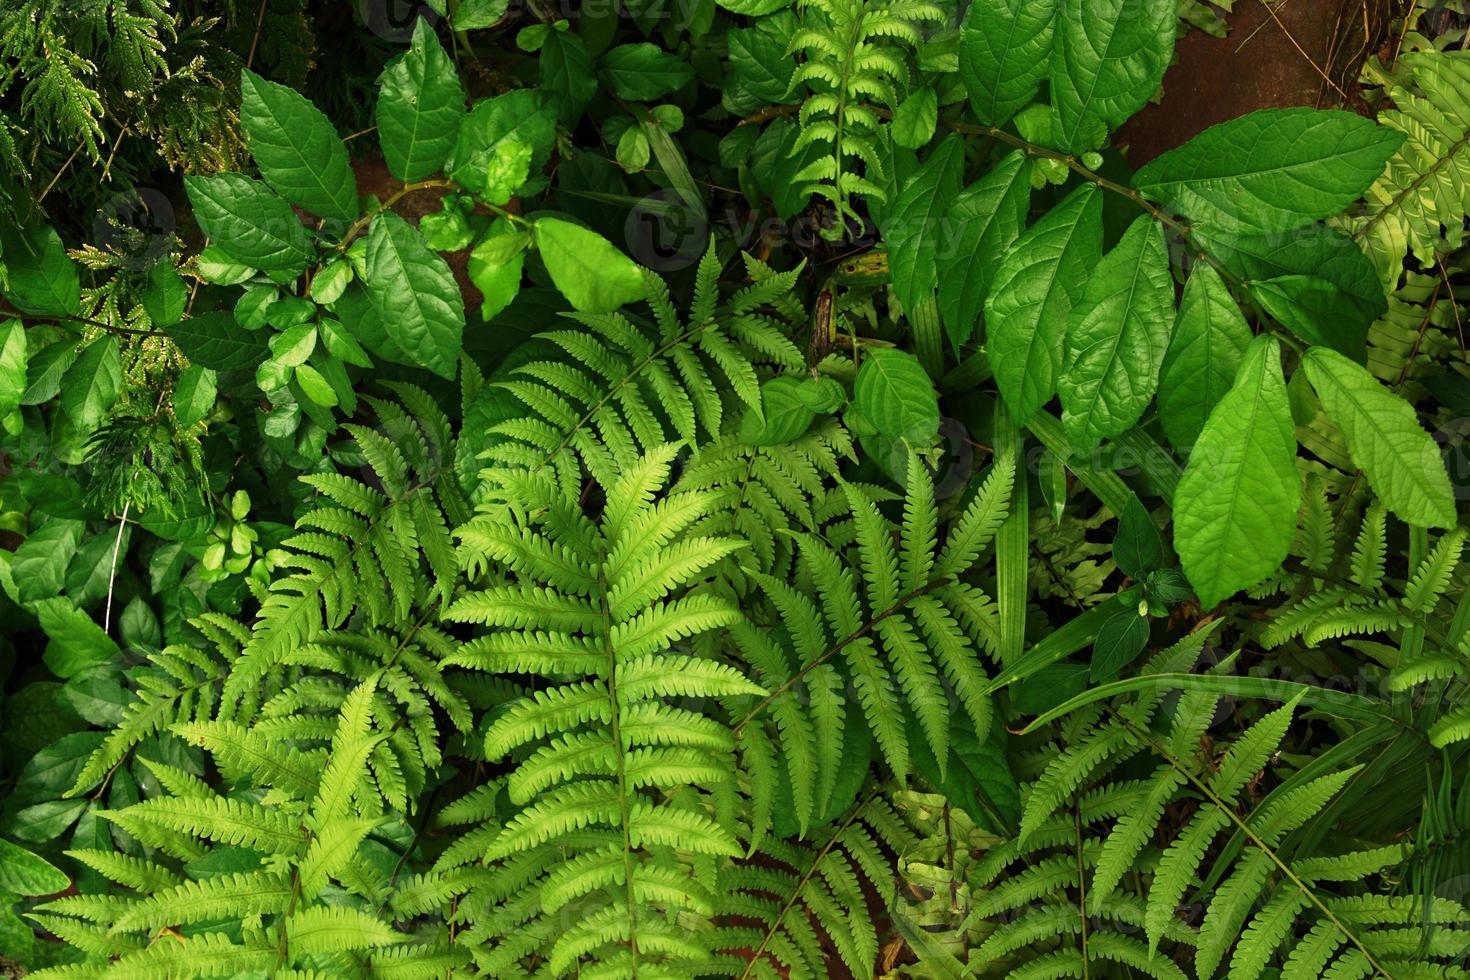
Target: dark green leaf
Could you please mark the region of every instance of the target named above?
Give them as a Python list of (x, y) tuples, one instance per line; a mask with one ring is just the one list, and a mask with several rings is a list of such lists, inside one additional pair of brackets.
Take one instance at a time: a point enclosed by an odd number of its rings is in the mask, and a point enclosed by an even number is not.
[(0, 230), (0, 250), (6, 274), (0, 281), (4, 287), (6, 299), (22, 312), (58, 316), (74, 315), (80, 312), (80, 279), (77, 265), (68, 255), (59, 235), (47, 224), (34, 224), (24, 228), (10, 227)]
[(944, 229), (937, 263), (939, 306), (948, 337), (956, 350), (971, 338), (1001, 259), (1022, 233), (1030, 203), (1030, 164), (1019, 150), (1002, 160), (990, 173), (960, 193), (947, 210), (942, 221)]
[(417, 232), (397, 215), (387, 211), (374, 220), (368, 236), (365, 265), (367, 289), (373, 305), (394, 344), (417, 363), (442, 376), (452, 378), (456, 372), (465, 321), (463, 303), (457, 283), (444, 260), (426, 246)]
[(1150, 635), (1149, 619), (1132, 608), (1123, 608), (1114, 613), (1100, 627), (1093, 649), (1089, 679), (1094, 683), (1115, 679), (1121, 670), (1136, 659), (1146, 646)]
[(185, 184), (196, 218), (213, 245), (240, 262), (267, 272), (293, 276), (304, 270), (314, 255), (306, 229), (288, 204), (264, 184), (241, 175), (228, 173), (209, 177), (187, 177)]
[(902, 192), (880, 220), (880, 228), (888, 245), (893, 290), (906, 311), (911, 311), (931, 296), (938, 282), (938, 259), (940, 244), (946, 237), (941, 218), (959, 193), (964, 161), (964, 143), (956, 133), (943, 141), (906, 183)]
[(1136, 423), (1154, 396), (1174, 317), (1174, 288), (1161, 228), (1148, 216), (1138, 218), (1115, 248), (1100, 260), (1069, 320), (1063, 373), (1058, 385), (1063, 407), (1063, 421), (1074, 450), (1090, 449), (1102, 439), (1120, 434)]
[(1050, 67), (1050, 96), (1055, 112), (1055, 137), (1062, 149), (1075, 153), (1098, 149), (1105, 142), (1110, 131), (1138, 111), (1155, 95), (1173, 55), (1178, 6), (1176, 0), (1060, 0), (1056, 44)]
[(972, 0), (961, 33), (959, 60), (960, 73), (976, 116), (984, 124), (1003, 126), (1014, 113), (1034, 99), (1049, 69), (1058, 0)]
[(381, 78), (375, 113), (384, 160), (394, 176), (403, 181), (419, 181), (439, 171), (455, 145), (461, 123), (466, 113), (464, 92), (456, 69), (426, 19), (417, 20), (409, 49), (388, 64)]
[(1201, 261), (1190, 273), (1161, 372), (1158, 399), (1160, 423), (1173, 447), (1187, 453), (1200, 433), (1211, 410), (1231, 386), (1244, 351), (1251, 339), (1251, 330), (1216, 269)]
[(914, 355), (896, 349), (879, 348), (865, 351), (855, 382), (852, 407), (864, 421), (880, 434), (895, 439), (904, 439), (916, 446), (927, 446), (938, 433), (939, 419), (938, 399), (932, 382)]
[(1068, 319), (1102, 253), (1102, 201), (1097, 187), (1085, 183), (1022, 235), (1001, 260), (985, 305), (987, 352), (1000, 391), (1019, 423), (1024, 425), (1055, 393), (1062, 362)]
[(44, 654), (46, 664), (56, 676), (66, 679), (90, 668), (119, 661), (120, 652), (115, 642), (87, 615), (76, 608), (69, 598), (56, 597), (38, 601), (35, 605), (36, 614), (50, 641)]
[(1164, 543), (1157, 527), (1137, 496), (1129, 497), (1128, 505), (1120, 517), (1118, 533), (1114, 541), (1112, 551), (1114, 561), (1118, 568), (1131, 578), (1142, 581), (1148, 573), (1163, 567), (1165, 559)]
[(62, 381), (61, 405), (78, 430), (85, 433), (95, 428), (116, 402), (122, 386), (122, 370), (120, 350), (116, 337), (108, 335), (92, 341), (67, 371)]
[(683, 59), (664, 51), (652, 43), (643, 42), (617, 46), (604, 53), (598, 64), (599, 76), (614, 94), (623, 99), (638, 101), (650, 101), (672, 93), (693, 79), (693, 68)]
[(1199, 223), (1227, 233), (1285, 231), (1338, 213), (1360, 197), (1379, 175), (1403, 139), (1402, 135), (1353, 112), (1290, 108), (1260, 110), (1210, 128), (1180, 147), (1153, 160), (1137, 172), (1132, 184), (1149, 198), (1170, 204)]
[(170, 327), (167, 332), (191, 362), (219, 371), (232, 371), (252, 368), (268, 355), (268, 349), (258, 333), (244, 330), (229, 311), (216, 311), (193, 316)]
[(349, 165), (346, 148), (327, 117), (306, 98), (288, 87), (267, 81), (247, 69), (242, 72), (240, 118), (246, 141), (267, 183), (289, 201), (318, 216), (349, 221), (358, 215), (356, 180)]

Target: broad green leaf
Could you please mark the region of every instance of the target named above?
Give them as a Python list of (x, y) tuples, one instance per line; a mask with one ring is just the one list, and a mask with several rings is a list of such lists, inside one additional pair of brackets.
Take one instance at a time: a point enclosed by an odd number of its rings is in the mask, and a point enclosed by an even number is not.
[(1095, 150), (1104, 144), (1110, 131), (1143, 107), (1156, 93), (1173, 55), (1178, 9), (1177, 0), (1060, 0), (1055, 47), (1050, 66), (1050, 97), (1054, 110), (1056, 139), (1060, 148), (1073, 153)]
[(534, 222), (534, 236), (539, 253), (556, 287), (578, 311), (590, 313), (610, 312), (644, 297), (644, 282), (637, 266), (608, 240), (596, 232), (559, 218), (543, 217)]
[(84, 530), (84, 524), (80, 521), (52, 519), (29, 534), (16, 550), (10, 562), (10, 573), (16, 585), (18, 600), (28, 602), (58, 595), (63, 587), (67, 568), (76, 552)]
[(928, 143), (935, 133), (938, 117), (938, 93), (933, 87), (925, 86), (912, 94), (901, 103), (895, 112), (892, 123), (893, 141), (899, 146), (911, 149), (919, 149)]
[(1380, 174), (1404, 136), (1354, 112), (1290, 108), (1261, 110), (1209, 128), (1184, 145), (1153, 160), (1135, 174), (1132, 185), (1147, 197), (1172, 205), (1197, 222), (1225, 232), (1281, 232), (1336, 214), (1358, 199)]
[(149, 273), (149, 282), (142, 295), (142, 303), (153, 325), (159, 329), (179, 321), (185, 311), (190, 291), (171, 261), (165, 260), (155, 264)]
[(180, 375), (174, 387), (173, 398), (174, 415), (180, 425), (189, 426), (203, 419), (214, 407), (217, 394), (216, 371), (196, 363), (189, 365)]
[[(481, 312), (482, 319), (489, 320), (506, 308), (519, 293), (525, 257), (526, 235), (515, 228), (508, 220), (501, 218), (495, 221), (471, 253), (468, 262), (468, 273), (472, 282), (484, 297)], [(518, 244), (512, 253), (505, 245), (513, 239)]]
[(321, 373), (311, 365), (303, 363), (294, 368), (294, 379), (305, 396), (317, 404), (327, 408), (334, 407), (338, 402), (337, 394), (331, 385)]
[(618, 98), (637, 101), (650, 101), (671, 94), (693, 79), (694, 71), (688, 61), (669, 53), (652, 43), (642, 42), (620, 45), (605, 52), (598, 62), (598, 75)]
[(509, 0), (462, 0), (454, 13), (453, 26), (456, 31), (465, 31), (481, 29), (489, 27), (504, 16), (509, 7)]
[(359, 214), (356, 181), (349, 164), (346, 148), (327, 117), (301, 94), (285, 86), (270, 82), (246, 69), (242, 71), (240, 119), (246, 142), (266, 182), (286, 199), (319, 217), (351, 221)]
[(801, 393), (802, 383), (794, 378), (782, 376), (766, 381), (761, 387), (762, 413), (758, 414), (751, 408), (747, 409), (739, 429), (739, 440), (752, 445), (776, 445), (788, 443), (805, 433), (817, 413), (807, 405)]
[(1174, 498), (1174, 541), (1184, 571), (1206, 610), (1237, 592), (1257, 584), (1280, 567), (1294, 537), (1300, 492), (1296, 463), (1295, 431), (1281, 368), (1279, 344), (1264, 334), (1250, 342), (1231, 388), (1216, 404), (1194, 446)]
[(62, 377), (76, 359), (77, 353), (74, 341), (68, 338), (47, 345), (31, 356), (27, 364), (28, 385), (21, 399), (21, 405), (32, 405), (41, 404), (55, 397), (59, 390)]
[(216, 248), (249, 267), (290, 276), (298, 275), (311, 261), (313, 253), (308, 233), (288, 203), (264, 184), (238, 174), (227, 173), (208, 177), (185, 177), (186, 190), (201, 228)]
[(121, 654), (116, 644), (90, 616), (78, 609), (69, 598), (55, 597), (38, 601), (34, 606), (39, 623), (50, 640), (42, 657), (46, 664), (57, 677), (67, 679), (83, 671), (103, 664), (120, 663)]
[(1040, 407), (1054, 396), (1060, 372), (1068, 319), (1102, 253), (1102, 197), (1096, 185), (1083, 184), (1021, 236), (1000, 261), (984, 308), (988, 355), (1000, 391), (1019, 424), (1025, 425)]
[(46, 843), (54, 840), (76, 821), (88, 805), (87, 800), (49, 800), (25, 808), (14, 814), (9, 821), (10, 832), (19, 839), (35, 843)]
[(1118, 531), (1112, 547), (1112, 553), (1116, 566), (1129, 577), (1141, 581), (1150, 573), (1162, 568), (1165, 561), (1165, 550), (1162, 537), (1147, 510), (1136, 496), (1130, 496), (1126, 507), (1120, 516)]
[(1101, 625), (1094, 643), (1090, 667), (1090, 680), (1095, 683), (1114, 680), (1123, 668), (1134, 661), (1144, 649), (1150, 636), (1149, 620), (1134, 608), (1120, 608)]
[(219, 371), (232, 371), (252, 368), (267, 356), (269, 352), (259, 333), (246, 330), (237, 323), (233, 314), (228, 311), (214, 311), (193, 316), (169, 327), (167, 332), (191, 362)]
[(1457, 521), (1454, 497), (1440, 452), (1431, 436), (1423, 429), (1412, 406), (1385, 387), (1362, 366), (1329, 349), (1314, 346), (1304, 355), (1305, 372), (1325, 411), (1341, 429), (1354, 463), (1365, 473), (1372, 488), (1384, 505), (1406, 523), (1421, 527), (1453, 527)]
[(48, 225), (38, 223), (22, 228), (12, 226), (0, 231), (0, 248), (5, 274), (0, 280), (6, 299), (24, 313), (58, 316), (76, 315), (81, 309), (78, 265), (69, 257), (60, 236)]
[(478, 101), (461, 123), (453, 151), (444, 169), (454, 181), (474, 191), (483, 191), (492, 160), (505, 151), (501, 147), (503, 143), (518, 141), (532, 148), (531, 171), (537, 170), (548, 158), (555, 138), (556, 116), (555, 107), (541, 104), (533, 90), (520, 89), (495, 97)]
[(1154, 396), (1174, 317), (1174, 288), (1162, 231), (1150, 216), (1137, 218), (1117, 246), (1100, 261), (1069, 319), (1062, 374), (1059, 381), (1064, 423), (1073, 449), (1088, 450), (1102, 439), (1120, 434), (1137, 422)]
[(460, 125), (466, 112), (464, 93), (457, 70), (425, 18), (417, 21), (409, 49), (388, 64), (381, 76), (375, 114), (384, 161), (395, 177), (406, 182), (421, 180), (440, 170), (456, 142)]
[(239, 261), (216, 245), (209, 245), (200, 252), (196, 259), (196, 265), (201, 275), (206, 281), (220, 285), (235, 285), (244, 282), (254, 276), (256, 272), (254, 268)]
[(788, 0), (716, 0), (719, 6), (734, 13), (752, 17), (759, 17), (778, 11), (786, 10), (789, 6)]
[(1350, 329), (1350, 314), (1342, 290), (1327, 280), (1315, 275), (1284, 275), (1251, 283), (1251, 294), (1269, 315), (1293, 334), (1311, 344), (1330, 348), (1361, 363), (1367, 360), (1367, 334)]
[(0, 839), (0, 892), (28, 896), (42, 896), (64, 891), (70, 886), (70, 880), (66, 874), (41, 857), (4, 839)]
[(15, 318), (0, 323), (0, 417), (8, 416), (20, 406), (27, 387), (27, 337), (23, 323)]
[(367, 292), (386, 332), (395, 345), (418, 364), (446, 378), (455, 377), (465, 321), (463, 302), (457, 283), (443, 258), (428, 248), (415, 229), (397, 215), (387, 211), (374, 220), (367, 238), (365, 266)]
[(938, 257), (940, 245), (946, 236), (940, 219), (959, 193), (964, 161), (964, 143), (957, 134), (952, 134), (937, 147), (905, 184), (901, 193), (880, 219), (879, 226), (889, 250), (892, 289), (907, 312), (911, 311), (932, 295), (938, 280)]
[(787, 40), (795, 29), (795, 19), (789, 14), (783, 13), (773, 17), (763, 18), (747, 28), (732, 28), (727, 33), (728, 57), (741, 89), (760, 102), (770, 104), (782, 101), (790, 87), (790, 79), (796, 65), (786, 53)]
[(971, 338), (1002, 256), (1022, 233), (1030, 203), (1030, 164), (1019, 150), (1003, 159), (991, 172), (959, 194), (942, 218), (943, 233), (937, 262), (939, 307), (948, 337), (956, 349)]
[(116, 337), (108, 335), (92, 341), (67, 371), (62, 381), (61, 406), (80, 432), (89, 432), (97, 426), (116, 401), (122, 386), (122, 369), (119, 344)]
[(573, 31), (551, 31), (541, 47), (537, 61), (540, 81), (539, 88), (556, 105), (558, 118), (565, 126), (574, 127), (598, 89), (597, 80), (592, 71), (592, 58), (582, 37)]
[(1055, 23), (1058, 0), (972, 0), (961, 30), (959, 57), (960, 74), (977, 118), (988, 125), (1001, 126), (1016, 112), (1034, 99), (1050, 68)]
[(352, 280), (354, 275), (351, 263), (342, 258), (329, 263), (310, 280), (310, 295), (314, 302), (325, 306), (335, 303)]
[(1205, 261), (1195, 265), (1186, 284), (1168, 350), (1163, 363), (1157, 400), (1161, 425), (1172, 446), (1186, 453), (1199, 435), (1213, 407), (1231, 386), (1242, 356), (1252, 337), (1249, 327), (1219, 273)]
[[(1354, 359), (1365, 360), (1367, 329), (1387, 311), (1387, 302), (1371, 261), (1351, 238), (1321, 224), (1304, 226), (1288, 235), (1211, 235), (1207, 229), (1195, 229), (1196, 241), (1240, 279), (1255, 283), (1272, 279), (1276, 284), (1263, 290), (1262, 304), (1289, 329), (1311, 336), (1328, 338), (1324, 344)], [(1302, 277), (1321, 281), (1311, 285)]]
[(938, 400), (932, 381), (913, 354), (891, 348), (878, 348), (865, 351), (854, 385), (853, 410), (880, 434), (895, 439), (905, 439), (915, 446), (928, 446), (938, 432), (939, 418)]

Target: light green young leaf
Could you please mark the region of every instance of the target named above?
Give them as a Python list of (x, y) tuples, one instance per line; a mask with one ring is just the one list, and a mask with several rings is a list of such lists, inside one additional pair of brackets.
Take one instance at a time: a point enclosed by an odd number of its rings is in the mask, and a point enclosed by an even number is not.
[(532, 147), (531, 171), (535, 171), (549, 156), (555, 137), (556, 115), (555, 107), (541, 104), (534, 90), (518, 89), (493, 98), (479, 100), (461, 124), (452, 154), (445, 168), (451, 178), (462, 186), (477, 191), (484, 190), (492, 160), (504, 152), (503, 143), (518, 141)]
[(907, 439), (912, 445), (923, 446), (932, 441), (938, 430), (939, 418), (938, 398), (931, 380), (913, 354), (890, 348), (877, 348), (866, 352), (854, 384), (853, 407), (862, 419), (873, 426), (881, 435), (896, 439)]
[(1024, 425), (1056, 392), (1068, 319), (1102, 253), (1102, 203), (1099, 189), (1085, 183), (1022, 235), (1001, 260), (985, 305), (987, 351), (999, 389), (1020, 425)]
[(590, 313), (610, 312), (644, 297), (644, 282), (637, 266), (608, 240), (596, 232), (559, 218), (544, 217), (535, 221), (534, 234), (537, 247), (555, 285), (578, 311)]
[(1075, 154), (1096, 149), (1104, 144), (1110, 131), (1136, 113), (1156, 93), (1173, 55), (1178, 9), (1177, 0), (1060, 0), (1056, 44), (1050, 67), (1050, 97), (1054, 107), (1055, 137), (1061, 148)]
[(427, 247), (416, 230), (395, 214), (386, 211), (374, 220), (368, 235), (365, 260), (367, 292), (390, 340), (414, 362), (448, 379), (455, 376), (465, 321), (462, 296), (452, 273), (442, 258)]
[(197, 220), (213, 245), (241, 263), (267, 272), (293, 276), (304, 270), (313, 257), (311, 243), (306, 230), (288, 203), (264, 184), (238, 174), (220, 174), (210, 177), (186, 176), (185, 186)]
[(1185, 572), (1206, 610), (1238, 591), (1257, 584), (1276, 569), (1285, 558), (1294, 535), (1300, 489), (1295, 463), (1296, 439), (1276, 340), (1263, 335), (1250, 343), (1231, 389), (1217, 402), (1194, 447), (1174, 498), (1175, 543)]
[(240, 119), (246, 142), (265, 180), (287, 200), (320, 217), (350, 221), (358, 215), (357, 182), (348, 162), (347, 149), (326, 116), (301, 94), (285, 86), (270, 82), (246, 69), (242, 71)]
[(943, 141), (905, 182), (901, 193), (880, 219), (879, 226), (888, 245), (893, 291), (906, 311), (911, 311), (931, 296), (938, 282), (938, 252), (945, 235), (940, 219), (959, 193), (964, 161), (964, 143), (956, 133)]
[(1020, 150), (1004, 158), (992, 171), (959, 194), (942, 218), (943, 233), (938, 261), (938, 298), (941, 315), (950, 341), (957, 348), (971, 338), (1000, 259), (1023, 231), (1030, 200), (1030, 164)]
[(1411, 405), (1390, 391), (1360, 365), (1325, 347), (1310, 348), (1303, 361), (1306, 374), (1328, 417), (1340, 427), (1354, 463), (1362, 469), (1375, 493), (1389, 510), (1408, 524), (1421, 527), (1453, 527), (1457, 521), (1454, 497), (1440, 452), (1430, 435), (1423, 429)]
[(375, 116), (384, 160), (395, 177), (406, 182), (423, 179), (440, 170), (455, 144), (460, 125), (466, 113), (464, 92), (455, 65), (445, 52), (428, 20), (421, 18), (417, 21), (409, 49), (388, 64), (381, 77)]
[(1403, 135), (1352, 112), (1289, 108), (1260, 110), (1207, 129), (1186, 144), (1151, 161), (1135, 174), (1132, 185), (1149, 198), (1173, 205), (1195, 221), (1225, 232), (1280, 232), (1342, 212), (1372, 184), (1403, 140)]
[(1075, 449), (1088, 450), (1102, 439), (1119, 434), (1137, 422), (1154, 396), (1174, 317), (1174, 290), (1163, 232), (1150, 216), (1137, 219), (1114, 249), (1100, 260), (1070, 318), (1059, 390), (1068, 437)]
[(122, 369), (119, 345), (116, 337), (109, 335), (92, 341), (67, 371), (62, 381), (61, 405), (79, 431), (88, 432), (95, 428), (116, 401), (122, 386)]
[[(497, 218), (471, 253), (468, 262), (468, 271), (471, 281), (484, 297), (480, 316), (488, 321), (507, 307), (519, 293), (525, 257), (525, 245), (530, 239), (503, 218)], [(507, 256), (506, 242), (515, 241), (519, 245)]]
[(1192, 269), (1181, 300), (1179, 313), (1162, 367), (1158, 396), (1159, 418), (1165, 434), (1176, 449), (1186, 453), (1200, 433), (1213, 407), (1231, 387), (1243, 353), (1252, 339), (1250, 329), (1219, 273), (1207, 263), (1201, 261)]
[(1050, 68), (1056, 13), (1059, 0), (974, 0), (969, 7), (961, 32), (959, 59), (960, 74), (976, 116), (987, 125), (1001, 126), (1035, 97)]

